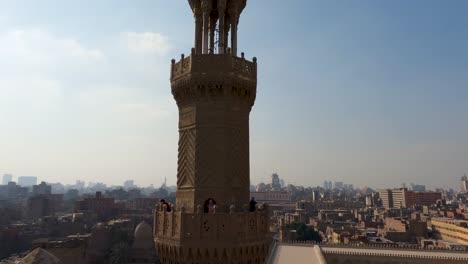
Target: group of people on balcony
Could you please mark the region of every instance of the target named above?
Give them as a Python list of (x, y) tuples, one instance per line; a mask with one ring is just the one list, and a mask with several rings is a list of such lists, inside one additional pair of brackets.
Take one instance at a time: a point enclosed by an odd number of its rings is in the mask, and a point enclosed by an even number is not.
[[(205, 201), (204, 206), (204, 213), (216, 213), (216, 207), (217, 209), (216, 201), (212, 198), (210, 198)], [(162, 211), (171, 212), (173, 205), (169, 204), (165, 199), (161, 199), (159, 203), (159, 210)], [(256, 202), (254, 197), (252, 197), (249, 203), (249, 212), (255, 212), (257, 208), (256, 209), (257, 202)]]
[[(216, 213), (216, 207), (217, 209), (216, 201), (212, 198), (210, 198), (206, 200), (204, 204), (204, 213)], [(249, 211), (251, 212), (255, 212), (256, 210), (256, 208), (257, 202), (256, 202), (254, 197), (252, 197), (249, 203)]]

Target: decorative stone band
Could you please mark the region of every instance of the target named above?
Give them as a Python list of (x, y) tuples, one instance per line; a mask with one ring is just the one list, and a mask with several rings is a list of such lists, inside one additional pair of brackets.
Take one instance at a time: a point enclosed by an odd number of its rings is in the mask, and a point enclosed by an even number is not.
[(242, 52), (241, 58), (233, 56), (232, 54), (192, 54), (193, 55), (186, 57), (182, 54), (179, 63), (172, 59), (171, 72), (171, 81), (175, 81), (190, 74), (204, 74), (212, 72), (215, 73), (232, 73), (238, 76), (249, 80), (256, 81), (257, 73), (257, 67), (256, 58), (254, 57), (252, 62), (246, 60)]
[(161, 240), (175, 240), (187, 242), (194, 241), (210, 241), (210, 243), (216, 241), (229, 241), (233, 243), (260, 241), (267, 239), (269, 237), (268, 222), (268, 215), (267, 211), (247, 212), (217, 213), (212, 214), (198, 213), (172, 212), (154, 211), (154, 234), (156, 241)]

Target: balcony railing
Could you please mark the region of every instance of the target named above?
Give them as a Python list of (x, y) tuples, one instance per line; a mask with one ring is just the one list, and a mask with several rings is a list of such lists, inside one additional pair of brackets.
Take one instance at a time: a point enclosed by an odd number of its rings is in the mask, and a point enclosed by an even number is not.
[(168, 239), (172, 240), (197, 241), (205, 240), (210, 241), (236, 241), (243, 242), (263, 240), (267, 239), (268, 235), (268, 215), (267, 211), (247, 212), (219, 213), (209, 214), (203, 213), (166, 212), (162, 211), (155, 211), (155, 226), (154, 230), (156, 239)]
[(199, 74), (214, 73), (232, 73), (242, 78), (256, 80), (257, 72), (257, 67), (256, 58), (254, 57), (252, 62), (247, 60), (243, 57), (235, 57), (230, 54), (193, 54), (188, 57), (182, 55), (180, 61), (172, 60), (171, 71), (171, 81), (173, 81), (184, 77), (190, 74), (194, 74), (201, 73)]

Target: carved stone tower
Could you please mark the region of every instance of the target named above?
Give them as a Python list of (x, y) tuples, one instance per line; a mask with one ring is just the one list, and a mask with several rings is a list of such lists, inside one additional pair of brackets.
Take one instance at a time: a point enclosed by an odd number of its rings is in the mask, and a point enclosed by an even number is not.
[(249, 212), (249, 115), (256, 96), (257, 68), (256, 57), (251, 61), (246, 60), (243, 53), (237, 58), (237, 31), (240, 15), (246, 5), (246, 0), (188, 0), (195, 19), (195, 43), (190, 56), (186, 57), (182, 55), (180, 61), (172, 60), (171, 71), (171, 82), (172, 92), (179, 110), (179, 146), (176, 205), (171, 212), (159, 209), (155, 211), (154, 228), (157, 251), (163, 263), (263, 263), (269, 248), (267, 209), (261, 206), (253, 212)]

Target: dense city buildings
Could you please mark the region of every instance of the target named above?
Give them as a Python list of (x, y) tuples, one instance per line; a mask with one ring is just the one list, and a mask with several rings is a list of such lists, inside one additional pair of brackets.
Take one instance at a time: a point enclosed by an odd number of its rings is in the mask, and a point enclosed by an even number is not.
[[(311, 244), (306, 244), (328, 263), (338, 263), (337, 256), (355, 263), (368, 259), (366, 252), (373, 252), (387, 259), (392, 258), (391, 252), (400, 253), (395, 247), (410, 247), (418, 250), (401, 249), (418, 263), (418, 252), (433, 256), (435, 264), (444, 250), (467, 251), (468, 195), (462, 192), (456, 193), (452, 190), (445, 190), (420, 192), (401, 188), (376, 191), (369, 188), (358, 189), (349, 187), (341, 189), (316, 187), (307, 187), (288, 185), (274, 191), (273, 185), (278, 182), (275, 176), (273, 182), (260, 183), (251, 190), (250, 197), (256, 197), (258, 206), (266, 207), (269, 214), (269, 234), (276, 240), (269, 258), (281, 258), (298, 248), (290, 242), (297, 241), (322, 242), (321, 246), (316, 248)], [(161, 250), (154, 247), (154, 238), (150, 229), (154, 223), (152, 213), (161, 198), (167, 199), (170, 208), (176, 209), (172, 213), (164, 213), (168, 217), (178, 217), (183, 214), (177, 208), (173, 188), (163, 183), (159, 189), (148, 187), (125, 190), (121, 187), (107, 187), (101, 192), (93, 192), (95, 186), (104, 184), (83, 184), (63, 185), (63, 193), (53, 193), (53, 185), (43, 182), (28, 188), (10, 182), (5, 186), (0, 186), (0, 226), (0, 243), (7, 245), (0, 249), (0, 258), (6, 258), (2, 264), (22, 260), (28, 260), (50, 255), (65, 263), (104, 263), (113, 257), (104, 252), (127, 251), (126, 263), (153, 263), (158, 261)], [(275, 198), (270, 201), (264, 201), (258, 188)], [(387, 196), (405, 206), (388, 206), (389, 200)], [(457, 253), (457, 259), (468, 258), (465, 253)], [(397, 257), (398, 263), (407, 263), (407, 258)], [(383, 251), (378, 247), (392, 247), (392, 251)], [(213, 215), (208, 213), (204, 219), (211, 221)], [(222, 216), (224, 212), (216, 210), (214, 214)], [(362, 252), (352, 250), (357, 244)], [(342, 250), (341, 255), (337, 255), (336, 250)], [(452, 263), (457, 263), (452, 253)], [(432, 248), (437, 249), (439, 253), (433, 253)], [(111, 237), (122, 237), (115, 241)], [(196, 212), (190, 216), (198, 216)]]
[(252, 192), (250, 193), (250, 197), (260, 202), (277, 203), (284, 203), (291, 202), (292, 195), (290, 192), (284, 191), (260, 191), (258, 192)]
[(114, 198), (104, 197), (101, 192), (96, 192), (95, 197), (89, 197), (82, 200), (76, 201), (75, 210), (77, 212), (90, 212), (95, 213), (97, 218), (102, 220), (110, 218), (113, 210), (116, 207)]
[(424, 192), (426, 191), (426, 187), (425, 185), (415, 184), (411, 183), (411, 190), (413, 191), (420, 192)]
[(9, 185), (7, 184), (13, 180), (13, 176), (10, 174), (4, 174), (2, 180), (2, 185)]
[(18, 177), (18, 185), (25, 187), (30, 187), (37, 184), (37, 177), (33, 176), (22, 176)]
[[(153, 195), (160, 193), (157, 189), (148, 187), (125, 191), (119, 187), (105, 189), (103, 193), (91, 194), (93, 185), (66, 185), (62, 193), (52, 193), (52, 185), (44, 182), (30, 187), (21, 187), (14, 182), (10, 182), (7, 186), (0, 185), (0, 260), (4, 258), (11, 259), (0, 263), (16, 263), (20, 261), (35, 260), (45, 251), (37, 251), (33, 254), (35, 248), (40, 247), (57, 258), (63, 263), (103, 263), (97, 260), (108, 262), (111, 257), (108, 253), (113, 250), (127, 250), (133, 252), (141, 252), (143, 248), (148, 248), (149, 243), (155, 248), (151, 229), (152, 219), (152, 212), (160, 198), (171, 199), (171, 194), (159, 198)], [(150, 257), (136, 253), (134, 257), (128, 256), (129, 263), (156, 263), (158, 257), (154, 254)], [(139, 239), (133, 238), (133, 231), (141, 221), (145, 221), (150, 228), (140, 228)], [(122, 199), (118, 200), (107, 196), (117, 194)], [(145, 232), (145, 236), (140, 235)]]

